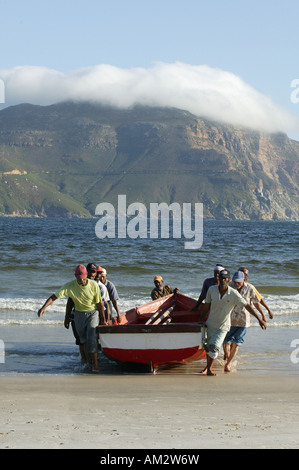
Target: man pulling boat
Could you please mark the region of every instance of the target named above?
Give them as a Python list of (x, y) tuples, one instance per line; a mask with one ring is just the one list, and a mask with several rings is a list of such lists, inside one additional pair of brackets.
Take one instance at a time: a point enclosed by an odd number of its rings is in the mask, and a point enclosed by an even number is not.
[(67, 297), (71, 297), (75, 305), (74, 319), (77, 332), (81, 342), (85, 348), (94, 372), (98, 372), (98, 357), (97, 328), (101, 319), (101, 324), (106, 324), (103, 305), (99, 286), (93, 281), (87, 278), (87, 271), (85, 265), (77, 265), (75, 272), (75, 280), (68, 283), (61, 287), (56, 293), (51, 295), (44, 304), (38, 311), (38, 317), (43, 316), (47, 308), (57, 299)]
[(230, 329), (231, 321), (231, 312), (235, 306), (246, 309), (252, 315), (257, 319), (262, 329), (266, 329), (266, 322), (260, 318), (251, 306), (240, 294), (237, 290), (229, 286), (231, 278), (229, 271), (225, 269), (219, 272), (219, 285), (211, 286), (208, 290), (205, 303), (202, 312), (202, 318), (209, 312), (208, 318), (206, 322), (208, 339), (207, 364), (206, 368), (201, 372), (212, 376), (217, 375), (211, 370), (215, 360), (218, 356), (219, 352), (227, 333)]

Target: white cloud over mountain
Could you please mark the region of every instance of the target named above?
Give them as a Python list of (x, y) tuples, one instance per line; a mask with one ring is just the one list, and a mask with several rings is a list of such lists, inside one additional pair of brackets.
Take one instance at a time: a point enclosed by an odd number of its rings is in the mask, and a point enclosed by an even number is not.
[(137, 104), (153, 106), (166, 106), (180, 108), (199, 116), (214, 120), (271, 132), (281, 131), (288, 132), (299, 128), (298, 120), (288, 112), (277, 105), (268, 97), (260, 93), (233, 73), (203, 65), (196, 66), (178, 62), (174, 63), (158, 63), (150, 68), (138, 68), (124, 69), (104, 64), (79, 69), (66, 73), (39, 66), (18, 66), (10, 69), (0, 70), (0, 77), (4, 83), (6, 104), (28, 103), (46, 105), (68, 100), (83, 101), (90, 101), (123, 108), (131, 107)]

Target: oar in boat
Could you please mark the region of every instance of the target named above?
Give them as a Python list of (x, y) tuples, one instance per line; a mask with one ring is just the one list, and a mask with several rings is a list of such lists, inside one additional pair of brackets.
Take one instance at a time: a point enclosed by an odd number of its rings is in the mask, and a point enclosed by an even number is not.
[(150, 324), (162, 313), (163, 309), (161, 309), (159, 310), (153, 314), (150, 318), (145, 324), (146, 325)]
[(175, 304), (168, 309), (156, 320), (151, 324), (156, 325), (162, 322), (167, 319), (174, 309), (175, 308)]

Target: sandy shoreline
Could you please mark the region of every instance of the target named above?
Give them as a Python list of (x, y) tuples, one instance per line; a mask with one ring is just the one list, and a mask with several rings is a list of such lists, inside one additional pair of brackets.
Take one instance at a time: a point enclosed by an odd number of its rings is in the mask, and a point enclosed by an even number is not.
[(298, 403), (299, 381), (297, 375), (254, 375), (237, 374), (219, 374), (216, 378), (196, 375), (150, 375), (146, 374), (134, 375), (1, 375), (0, 400), (1, 414), (0, 449), (160, 449), (259, 448), (264, 449), (299, 448), (299, 410)]

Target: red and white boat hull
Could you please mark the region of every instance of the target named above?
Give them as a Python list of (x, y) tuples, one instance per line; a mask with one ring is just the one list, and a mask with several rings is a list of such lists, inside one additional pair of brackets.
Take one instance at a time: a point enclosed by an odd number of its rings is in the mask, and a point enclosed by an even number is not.
[(114, 360), (122, 362), (129, 362), (147, 364), (155, 368), (160, 365), (172, 362), (189, 362), (189, 360), (196, 360), (205, 355), (203, 344), (203, 326), (192, 324), (177, 325), (179, 324), (167, 325), (141, 325), (115, 326), (99, 328), (99, 339), (102, 350), (108, 357)]

